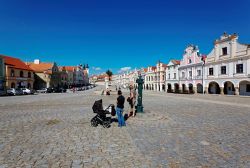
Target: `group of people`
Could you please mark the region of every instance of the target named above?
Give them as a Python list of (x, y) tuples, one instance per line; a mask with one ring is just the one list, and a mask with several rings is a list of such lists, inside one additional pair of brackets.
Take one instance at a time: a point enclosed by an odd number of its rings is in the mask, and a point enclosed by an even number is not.
[[(116, 110), (116, 114), (118, 118), (118, 127), (126, 126), (126, 125), (123, 113), (124, 105), (125, 101), (125, 97), (122, 94), (122, 92), (119, 88), (118, 92), (117, 103)], [(132, 85), (131, 84), (129, 88), (130, 90), (130, 94), (128, 98), (127, 99), (128, 102), (130, 106), (130, 110), (128, 114), (128, 117), (135, 117), (135, 112), (136, 96), (136, 91)]]

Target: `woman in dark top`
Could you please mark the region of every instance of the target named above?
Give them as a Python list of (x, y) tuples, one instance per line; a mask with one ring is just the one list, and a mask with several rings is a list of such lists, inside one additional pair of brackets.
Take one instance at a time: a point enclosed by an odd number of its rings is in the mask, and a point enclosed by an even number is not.
[(125, 121), (123, 115), (123, 110), (124, 106), (125, 98), (122, 94), (121, 90), (118, 90), (118, 95), (117, 102), (116, 113), (118, 117), (118, 127), (126, 126)]

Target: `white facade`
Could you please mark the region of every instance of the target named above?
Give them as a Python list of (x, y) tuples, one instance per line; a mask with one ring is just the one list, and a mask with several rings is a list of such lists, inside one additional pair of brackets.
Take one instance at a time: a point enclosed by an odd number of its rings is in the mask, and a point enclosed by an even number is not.
[(166, 84), (165, 84), (167, 91), (168, 92), (170, 93), (175, 91), (179, 91), (179, 75), (178, 68), (180, 64), (180, 61), (176, 60), (171, 60), (168, 64), (166, 70)]
[(205, 66), (206, 88), (206, 92), (213, 94), (227, 94), (231, 95), (235, 94), (246, 95), (250, 96), (250, 45), (242, 44), (238, 43), (238, 35), (235, 34), (231, 35), (224, 33), (220, 38), (214, 42), (214, 47), (212, 51), (208, 54)]

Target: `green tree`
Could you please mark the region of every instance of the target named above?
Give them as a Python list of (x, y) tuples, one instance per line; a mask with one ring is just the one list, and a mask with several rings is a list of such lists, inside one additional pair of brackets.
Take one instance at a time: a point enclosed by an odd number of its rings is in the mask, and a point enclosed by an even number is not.
[(108, 74), (109, 80), (110, 81), (113, 74), (112, 71), (108, 70), (106, 72), (107, 76)]

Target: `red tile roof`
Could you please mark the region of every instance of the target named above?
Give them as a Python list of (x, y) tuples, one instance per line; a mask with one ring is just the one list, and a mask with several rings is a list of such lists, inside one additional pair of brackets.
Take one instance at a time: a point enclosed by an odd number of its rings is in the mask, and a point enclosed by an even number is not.
[(72, 66), (65, 66), (66, 71), (71, 71), (72, 73), (75, 69), (76, 71), (76, 67)]
[(62, 66), (58, 67), (61, 72), (64, 67), (66, 71), (74, 72), (75, 69), (76, 71), (76, 67), (72, 66)]
[(172, 64), (179, 65), (180, 65), (180, 61), (178, 60), (170, 60), (174, 63)]
[(7, 56), (1, 55), (2, 56), (3, 56), (5, 64), (16, 69), (20, 69), (25, 70), (32, 71), (32, 69), (24, 63), (24, 62), (17, 58)]
[(28, 63), (29, 67), (36, 72), (43, 72), (48, 70), (52, 70), (52, 68), (54, 64), (55, 63), (41, 63), (37, 64), (33, 63)]

